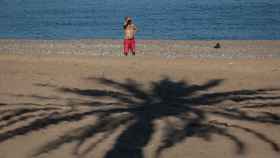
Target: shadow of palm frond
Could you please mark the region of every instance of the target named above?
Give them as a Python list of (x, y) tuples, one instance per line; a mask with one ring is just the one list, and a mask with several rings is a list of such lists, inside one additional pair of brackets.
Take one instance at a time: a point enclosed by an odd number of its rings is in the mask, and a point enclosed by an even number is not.
[[(155, 122), (159, 120), (164, 122), (163, 136), (155, 154), (157, 158), (165, 150), (191, 137), (198, 137), (211, 142), (211, 136), (215, 134), (226, 138), (234, 143), (238, 154), (244, 153), (246, 149), (245, 143), (241, 140), (237, 136), (230, 132), (230, 128), (238, 129), (243, 131), (249, 133), (270, 146), (273, 151), (279, 152), (279, 145), (270, 138), (264, 134), (249, 128), (208, 119), (210, 115), (218, 116), (223, 118), (252, 123), (268, 123), (272, 125), (280, 125), (280, 115), (267, 112), (254, 112), (254, 114), (239, 106), (233, 106), (243, 104), (249, 109), (263, 107), (269, 103), (273, 103), (273, 107), (277, 107), (280, 103), (279, 89), (265, 89), (243, 90), (220, 92), (211, 92), (211, 89), (220, 86), (224, 80), (211, 80), (201, 85), (197, 85), (189, 84), (183, 81), (175, 81), (166, 77), (158, 81), (150, 83), (150, 89), (144, 89), (141, 84), (131, 79), (121, 82), (116, 81), (106, 78), (89, 78), (109, 87), (114, 90), (92, 89), (84, 89), (50, 86), (63, 93), (68, 93), (83, 96), (91, 97), (94, 101), (80, 104), (92, 107), (85, 111), (80, 111), (77, 107), (74, 112), (60, 112), (52, 113), (34, 120), (27, 125), (0, 134), (0, 143), (18, 135), (23, 135), (34, 131), (43, 129), (51, 125), (58, 125), (64, 121), (72, 122), (79, 121), (88, 116), (94, 115), (98, 117), (95, 124), (80, 127), (66, 133), (61, 137), (39, 148), (33, 155), (36, 156), (56, 150), (65, 144), (75, 142), (76, 144), (73, 153), (81, 157), (86, 155), (100, 144), (111, 136), (120, 126), (126, 126), (117, 137), (113, 147), (105, 153), (105, 158), (119, 157), (126, 158), (144, 158), (143, 152), (144, 148), (149, 142), (156, 129), (154, 127)], [(88, 139), (93, 138), (98, 136), (98, 138), (84, 149), (81, 149)], [(221, 106), (224, 101), (232, 101), (234, 105), (229, 107)], [(109, 104), (104, 98), (108, 98), (115, 101)], [(173, 118), (177, 121), (170, 122), (167, 118)], [(250, 102), (250, 107), (246, 103)], [(96, 101), (97, 98), (102, 101)]]

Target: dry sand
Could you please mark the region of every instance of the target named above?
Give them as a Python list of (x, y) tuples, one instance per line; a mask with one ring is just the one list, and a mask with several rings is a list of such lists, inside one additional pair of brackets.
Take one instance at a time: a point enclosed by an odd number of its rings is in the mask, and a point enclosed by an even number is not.
[[(221, 41), (222, 49), (216, 50), (211, 47), (217, 41), (140, 41), (138, 55), (129, 57), (119, 56), (120, 41), (105, 40), (101, 41), (30, 41), (0, 40), (0, 158), (28, 158), (32, 157), (49, 158), (99, 158), (103, 157), (138, 158), (144, 157), (151, 158), (158, 156), (164, 158), (203, 158), (207, 157), (226, 158), (246, 157), (251, 158), (275, 158), (280, 156), (280, 76), (279, 41)], [(168, 57), (168, 51), (173, 55)]]

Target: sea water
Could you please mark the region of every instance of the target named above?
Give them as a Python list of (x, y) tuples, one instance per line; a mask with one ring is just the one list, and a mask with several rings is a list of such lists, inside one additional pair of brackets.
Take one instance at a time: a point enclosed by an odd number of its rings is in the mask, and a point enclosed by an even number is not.
[(191, 39), (200, 40), (223, 39), (231, 39), (235, 40), (244, 39), (258, 39), (280, 40), (280, 0), (0, 0), (0, 38), (33, 39), (119, 39), (123, 37), (122, 27), (125, 16), (131, 16), (138, 28), (137, 39), (180, 39), (187, 40)]

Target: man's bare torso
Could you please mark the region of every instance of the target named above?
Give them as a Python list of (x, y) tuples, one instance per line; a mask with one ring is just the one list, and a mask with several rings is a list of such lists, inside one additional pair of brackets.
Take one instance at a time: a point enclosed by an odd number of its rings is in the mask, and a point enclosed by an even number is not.
[(127, 25), (127, 26), (124, 30), (125, 37), (123, 38), (128, 39), (134, 39), (136, 32), (137, 29), (135, 25), (133, 24), (129, 24), (131, 25)]

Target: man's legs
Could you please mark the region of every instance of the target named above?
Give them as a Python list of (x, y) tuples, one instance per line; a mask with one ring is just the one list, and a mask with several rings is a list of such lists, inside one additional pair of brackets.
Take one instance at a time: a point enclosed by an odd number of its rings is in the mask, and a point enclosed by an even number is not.
[(136, 46), (135, 42), (136, 44), (135, 39), (132, 39), (131, 42), (131, 51), (134, 56), (135, 54), (135, 44)]
[(123, 51), (125, 56), (129, 55), (128, 54), (129, 48), (129, 40), (128, 39), (124, 39), (123, 46), (124, 50)]

